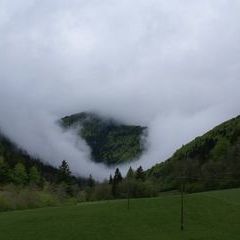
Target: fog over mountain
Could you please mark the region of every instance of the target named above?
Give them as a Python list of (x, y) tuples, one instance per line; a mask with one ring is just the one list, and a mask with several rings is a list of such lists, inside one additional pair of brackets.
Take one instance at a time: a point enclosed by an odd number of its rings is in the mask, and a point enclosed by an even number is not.
[[(114, 118), (127, 124), (141, 125), (149, 127), (149, 135), (147, 140), (148, 150), (139, 161), (132, 164), (133, 168), (141, 164), (145, 169), (169, 157), (176, 149), (198, 135), (203, 133), (221, 122), (239, 114), (240, 102), (239, 92), (240, 82), (240, 1), (214, 0), (191, 1), (135, 0), (108, 1), (62, 0), (43, 1), (32, 0), (12, 1), (0, 0), (0, 130), (13, 141), (32, 154), (38, 156), (56, 166), (64, 159), (68, 161), (74, 173), (87, 177), (90, 173), (99, 180), (107, 177), (112, 170), (103, 165), (89, 161), (90, 151), (87, 145), (72, 133), (64, 133), (55, 122), (66, 115), (84, 111), (92, 111), (106, 117)], [(129, 166), (120, 166), (124, 172)]]

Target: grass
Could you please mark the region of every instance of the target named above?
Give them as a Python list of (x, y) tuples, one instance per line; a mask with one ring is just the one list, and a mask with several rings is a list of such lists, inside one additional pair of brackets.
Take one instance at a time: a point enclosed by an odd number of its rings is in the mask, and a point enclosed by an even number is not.
[(186, 240), (213, 240), (240, 239), (240, 189), (227, 190), (185, 195), (185, 230), (181, 233), (179, 224), (180, 216), (180, 197), (176, 195), (164, 196), (159, 198), (131, 200), (130, 210), (127, 210), (127, 204), (125, 200), (80, 204), (77, 206), (72, 206), (8, 212), (4, 212), (0, 214), (0, 240), (27, 240), (31, 239), (36, 240), (99, 240), (156, 240), (154, 239), (173, 240), (183, 239)]

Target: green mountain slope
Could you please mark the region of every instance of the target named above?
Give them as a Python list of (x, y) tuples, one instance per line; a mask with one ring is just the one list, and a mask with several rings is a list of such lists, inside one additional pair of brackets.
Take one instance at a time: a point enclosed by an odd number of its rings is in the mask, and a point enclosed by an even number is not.
[(179, 176), (187, 177), (186, 182), (186, 190), (191, 191), (197, 191), (223, 188), (240, 186), (240, 115), (216, 127), (212, 130), (202, 136), (197, 138), (188, 144), (177, 150), (171, 158), (164, 162), (156, 165), (147, 172), (149, 178), (159, 182), (161, 190), (174, 189), (179, 186)]
[(102, 162), (108, 165), (122, 163), (136, 159), (143, 153), (144, 149), (142, 142), (142, 137), (144, 134), (146, 129), (145, 127), (124, 125), (117, 122), (111, 119), (104, 119), (95, 114), (91, 113), (87, 113), (83, 112), (83, 113), (76, 114), (62, 118), (61, 121), (61, 125), (66, 129), (72, 128), (71, 129), (75, 128), (80, 136), (87, 142), (91, 149), (92, 160), (96, 162)]
[[(0, 132), (0, 185), (3, 184), (12, 183), (12, 172), (15, 166), (20, 163), (25, 167), (27, 173), (29, 173), (31, 168), (33, 167), (33, 166), (37, 168), (40, 174), (42, 180), (47, 181), (51, 183), (53, 183), (57, 182), (58, 177), (59, 173), (59, 169), (56, 168), (46, 163), (39, 159), (35, 158), (31, 156), (25, 151), (19, 148), (6, 137), (2, 134)], [(83, 179), (78, 177), (78, 178), (71, 176), (72, 181), (80, 184), (80, 183), (86, 181)]]

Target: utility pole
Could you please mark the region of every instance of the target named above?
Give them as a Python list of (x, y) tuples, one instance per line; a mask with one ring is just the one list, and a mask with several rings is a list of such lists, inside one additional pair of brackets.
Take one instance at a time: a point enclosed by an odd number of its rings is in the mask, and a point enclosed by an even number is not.
[(130, 197), (129, 184), (129, 180), (127, 176), (127, 202), (128, 206), (127, 204), (128, 210), (130, 209)]
[[(184, 199), (185, 183), (186, 178), (187, 180), (186, 176), (183, 176), (187, 173), (186, 172), (184, 168), (182, 170), (181, 185), (181, 231), (185, 230), (184, 229)], [(186, 152), (186, 154), (185, 158), (186, 162), (185, 164), (187, 164), (188, 160), (188, 152)]]
[(132, 181), (131, 183), (133, 176), (134, 178), (134, 173), (131, 167), (131, 165), (126, 175), (127, 191), (127, 207), (128, 211), (130, 209), (130, 205), (131, 191), (130, 185), (132, 185)]
[(130, 203), (129, 190), (129, 180), (126, 181), (128, 181), (127, 186), (128, 184), (128, 211), (130, 207)]
[(184, 178), (182, 178), (181, 189), (181, 231), (185, 230), (184, 229), (184, 184), (185, 186), (184, 182)]

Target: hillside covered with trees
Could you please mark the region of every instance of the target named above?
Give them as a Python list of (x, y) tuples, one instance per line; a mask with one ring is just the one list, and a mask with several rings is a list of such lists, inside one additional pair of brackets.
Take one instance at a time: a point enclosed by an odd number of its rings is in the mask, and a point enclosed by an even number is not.
[(67, 161), (63, 160), (59, 167), (56, 168), (45, 163), (39, 159), (34, 158), (24, 151), (20, 149), (1, 133), (0, 136), (0, 210), (9, 210), (30, 208), (48, 206), (55, 206), (64, 203), (70, 199), (74, 199), (76, 200), (79, 193), (83, 187), (87, 186), (87, 180), (82, 178), (76, 177), (71, 174)]
[[(23, 168), (26, 175), (31, 173), (31, 170), (37, 171), (41, 181), (46, 181), (50, 182), (55, 183), (59, 181), (59, 169), (52, 166), (48, 164), (41, 159), (35, 158), (31, 156), (25, 151), (21, 149), (13, 143), (6, 137), (2, 134), (0, 134), (0, 169), (1, 171), (0, 178), (6, 182), (11, 181), (9, 182), (14, 182), (14, 175), (13, 173), (17, 165), (22, 167), (19, 168)], [(85, 181), (82, 178), (71, 176), (73, 182), (80, 183)], [(23, 184), (27, 183), (27, 178), (25, 183), (23, 179)]]
[(240, 187), (240, 116), (237, 117), (223, 123), (202, 136), (197, 138), (188, 144), (185, 145), (175, 152), (175, 153), (171, 158), (166, 161), (156, 165), (147, 171), (147, 178), (155, 182), (158, 182), (160, 190), (163, 191), (179, 188), (179, 182), (184, 181), (186, 190), (190, 192), (194, 192), (213, 189)]
[(80, 137), (84, 139), (91, 149), (92, 160), (96, 162), (102, 162), (108, 165), (118, 164), (137, 159), (143, 153), (144, 149), (143, 139), (142, 138), (146, 132), (146, 127), (125, 125), (117, 122), (111, 119), (104, 119), (97, 115), (93, 113), (84, 113), (75, 114), (70, 116), (65, 117), (61, 119), (60, 124), (66, 129), (76, 129)]
[[(172, 191), (177, 192), (183, 184), (186, 192), (197, 192), (218, 189), (240, 187), (240, 116), (223, 123), (202, 136), (198, 137), (175, 152), (172, 157), (146, 171), (140, 166), (136, 169), (129, 168), (126, 176), (123, 176), (118, 168), (115, 170), (114, 174), (109, 176), (109, 179), (99, 183), (90, 175), (88, 179), (78, 178), (72, 175), (69, 167), (67, 161), (63, 160), (60, 166), (57, 168), (50, 166), (41, 161), (30, 156), (25, 152), (21, 150), (5, 137), (1, 134), (0, 141), (0, 210), (5, 210), (49, 206), (56, 206), (68, 202), (74, 203), (86, 201), (127, 198), (152, 197), (157, 196), (162, 192)], [(93, 142), (94, 133), (92, 124), (96, 127), (95, 131), (99, 134), (111, 124), (98, 119), (93, 120), (91, 115), (90, 119), (82, 122), (88, 126), (81, 134), (86, 133)], [(79, 115), (75, 118), (65, 119), (63, 123), (70, 127), (79, 127)], [(117, 126), (113, 123), (113, 129), (121, 126)], [(101, 125), (103, 129), (99, 130)], [(84, 117), (81, 113), (80, 117)]]

